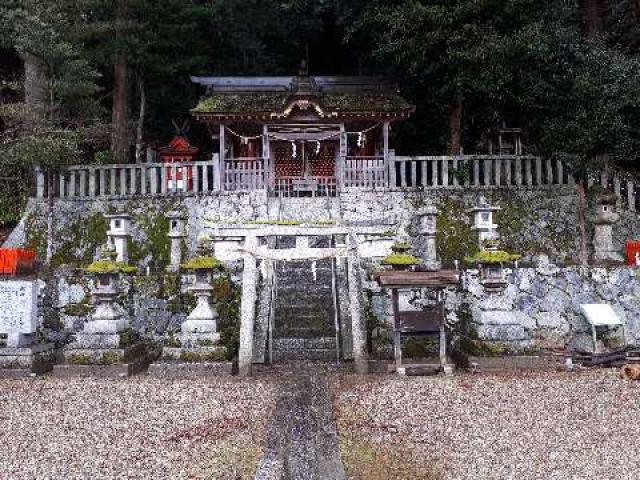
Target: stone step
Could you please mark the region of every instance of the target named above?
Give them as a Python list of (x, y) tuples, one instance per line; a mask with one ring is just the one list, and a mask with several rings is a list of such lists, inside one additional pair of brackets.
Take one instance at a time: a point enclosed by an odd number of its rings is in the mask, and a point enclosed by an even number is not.
[(309, 349), (297, 352), (291, 351), (272, 351), (272, 358), (274, 362), (280, 362), (292, 360), (313, 360), (330, 361), (336, 359), (336, 349)]
[(274, 338), (288, 338), (311, 339), (331, 335), (335, 333), (335, 328), (331, 325), (327, 325), (323, 327), (307, 327), (303, 326), (299, 327), (285, 326), (280, 326), (273, 331)]
[(281, 351), (292, 350), (317, 349), (335, 349), (336, 345), (336, 340), (335, 336), (323, 336), (325, 337), (303, 338), (287, 337), (277, 338), (273, 338), (272, 349)]

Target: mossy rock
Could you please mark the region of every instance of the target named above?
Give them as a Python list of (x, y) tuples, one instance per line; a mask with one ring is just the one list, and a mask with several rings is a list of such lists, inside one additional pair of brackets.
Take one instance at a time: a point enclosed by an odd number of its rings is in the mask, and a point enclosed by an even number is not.
[(398, 266), (407, 266), (418, 265), (422, 263), (421, 259), (409, 254), (392, 254), (385, 257), (382, 261), (383, 265)]
[(181, 268), (185, 270), (223, 270), (224, 266), (219, 260), (212, 256), (199, 256), (193, 258), (186, 262), (181, 265)]
[(87, 273), (94, 274), (123, 273), (128, 274), (137, 273), (137, 268), (125, 262), (117, 262), (110, 260), (97, 260), (92, 263), (84, 269)]
[(505, 263), (511, 263), (516, 261), (520, 259), (522, 255), (516, 254), (512, 254), (505, 251), (500, 250), (496, 250), (492, 251), (484, 250), (486, 251), (479, 251), (474, 255), (470, 257), (465, 257), (465, 262), (470, 263), (498, 264)]

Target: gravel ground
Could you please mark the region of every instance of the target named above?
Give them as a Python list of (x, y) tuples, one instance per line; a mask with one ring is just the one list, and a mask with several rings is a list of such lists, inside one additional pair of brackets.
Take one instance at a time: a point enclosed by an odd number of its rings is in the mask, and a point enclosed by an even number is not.
[(200, 380), (178, 380), (166, 381), (144, 377), (126, 380), (54, 379), (0, 380), (0, 478), (13, 480), (32, 479), (201, 479), (251, 478), (246, 472), (254, 468), (259, 457), (264, 425), (270, 415), (277, 386), (269, 379), (242, 380), (225, 378)]
[(640, 478), (640, 382), (632, 383), (619, 379), (617, 370), (595, 370), (581, 373), (536, 373), (505, 376), (497, 375), (462, 375), (451, 378), (435, 377), (342, 377), (336, 400), (340, 433), (406, 449), (412, 457), (437, 466), (442, 478), (460, 480), (522, 479), (527, 480), (632, 480)]

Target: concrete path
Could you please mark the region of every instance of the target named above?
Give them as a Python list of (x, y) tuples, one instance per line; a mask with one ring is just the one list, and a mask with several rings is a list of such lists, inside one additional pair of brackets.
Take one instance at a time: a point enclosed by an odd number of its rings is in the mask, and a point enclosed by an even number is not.
[(273, 416), (266, 432), (263, 454), (256, 473), (256, 480), (342, 480), (346, 478), (340, 455), (337, 434), (332, 412), (327, 380), (320, 370), (309, 367), (301, 371), (292, 374), (290, 378), (283, 383)]

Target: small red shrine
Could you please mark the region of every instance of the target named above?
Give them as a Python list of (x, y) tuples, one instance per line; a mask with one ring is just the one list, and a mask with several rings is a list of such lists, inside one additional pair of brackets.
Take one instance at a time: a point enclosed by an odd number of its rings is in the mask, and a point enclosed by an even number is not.
[(181, 135), (176, 135), (166, 147), (160, 148), (158, 152), (162, 163), (166, 165), (168, 189), (177, 191), (184, 190), (188, 190), (192, 188), (193, 177), (192, 166), (182, 165), (185, 162), (192, 162), (200, 150), (196, 147), (192, 146), (187, 139), (187, 138)]

